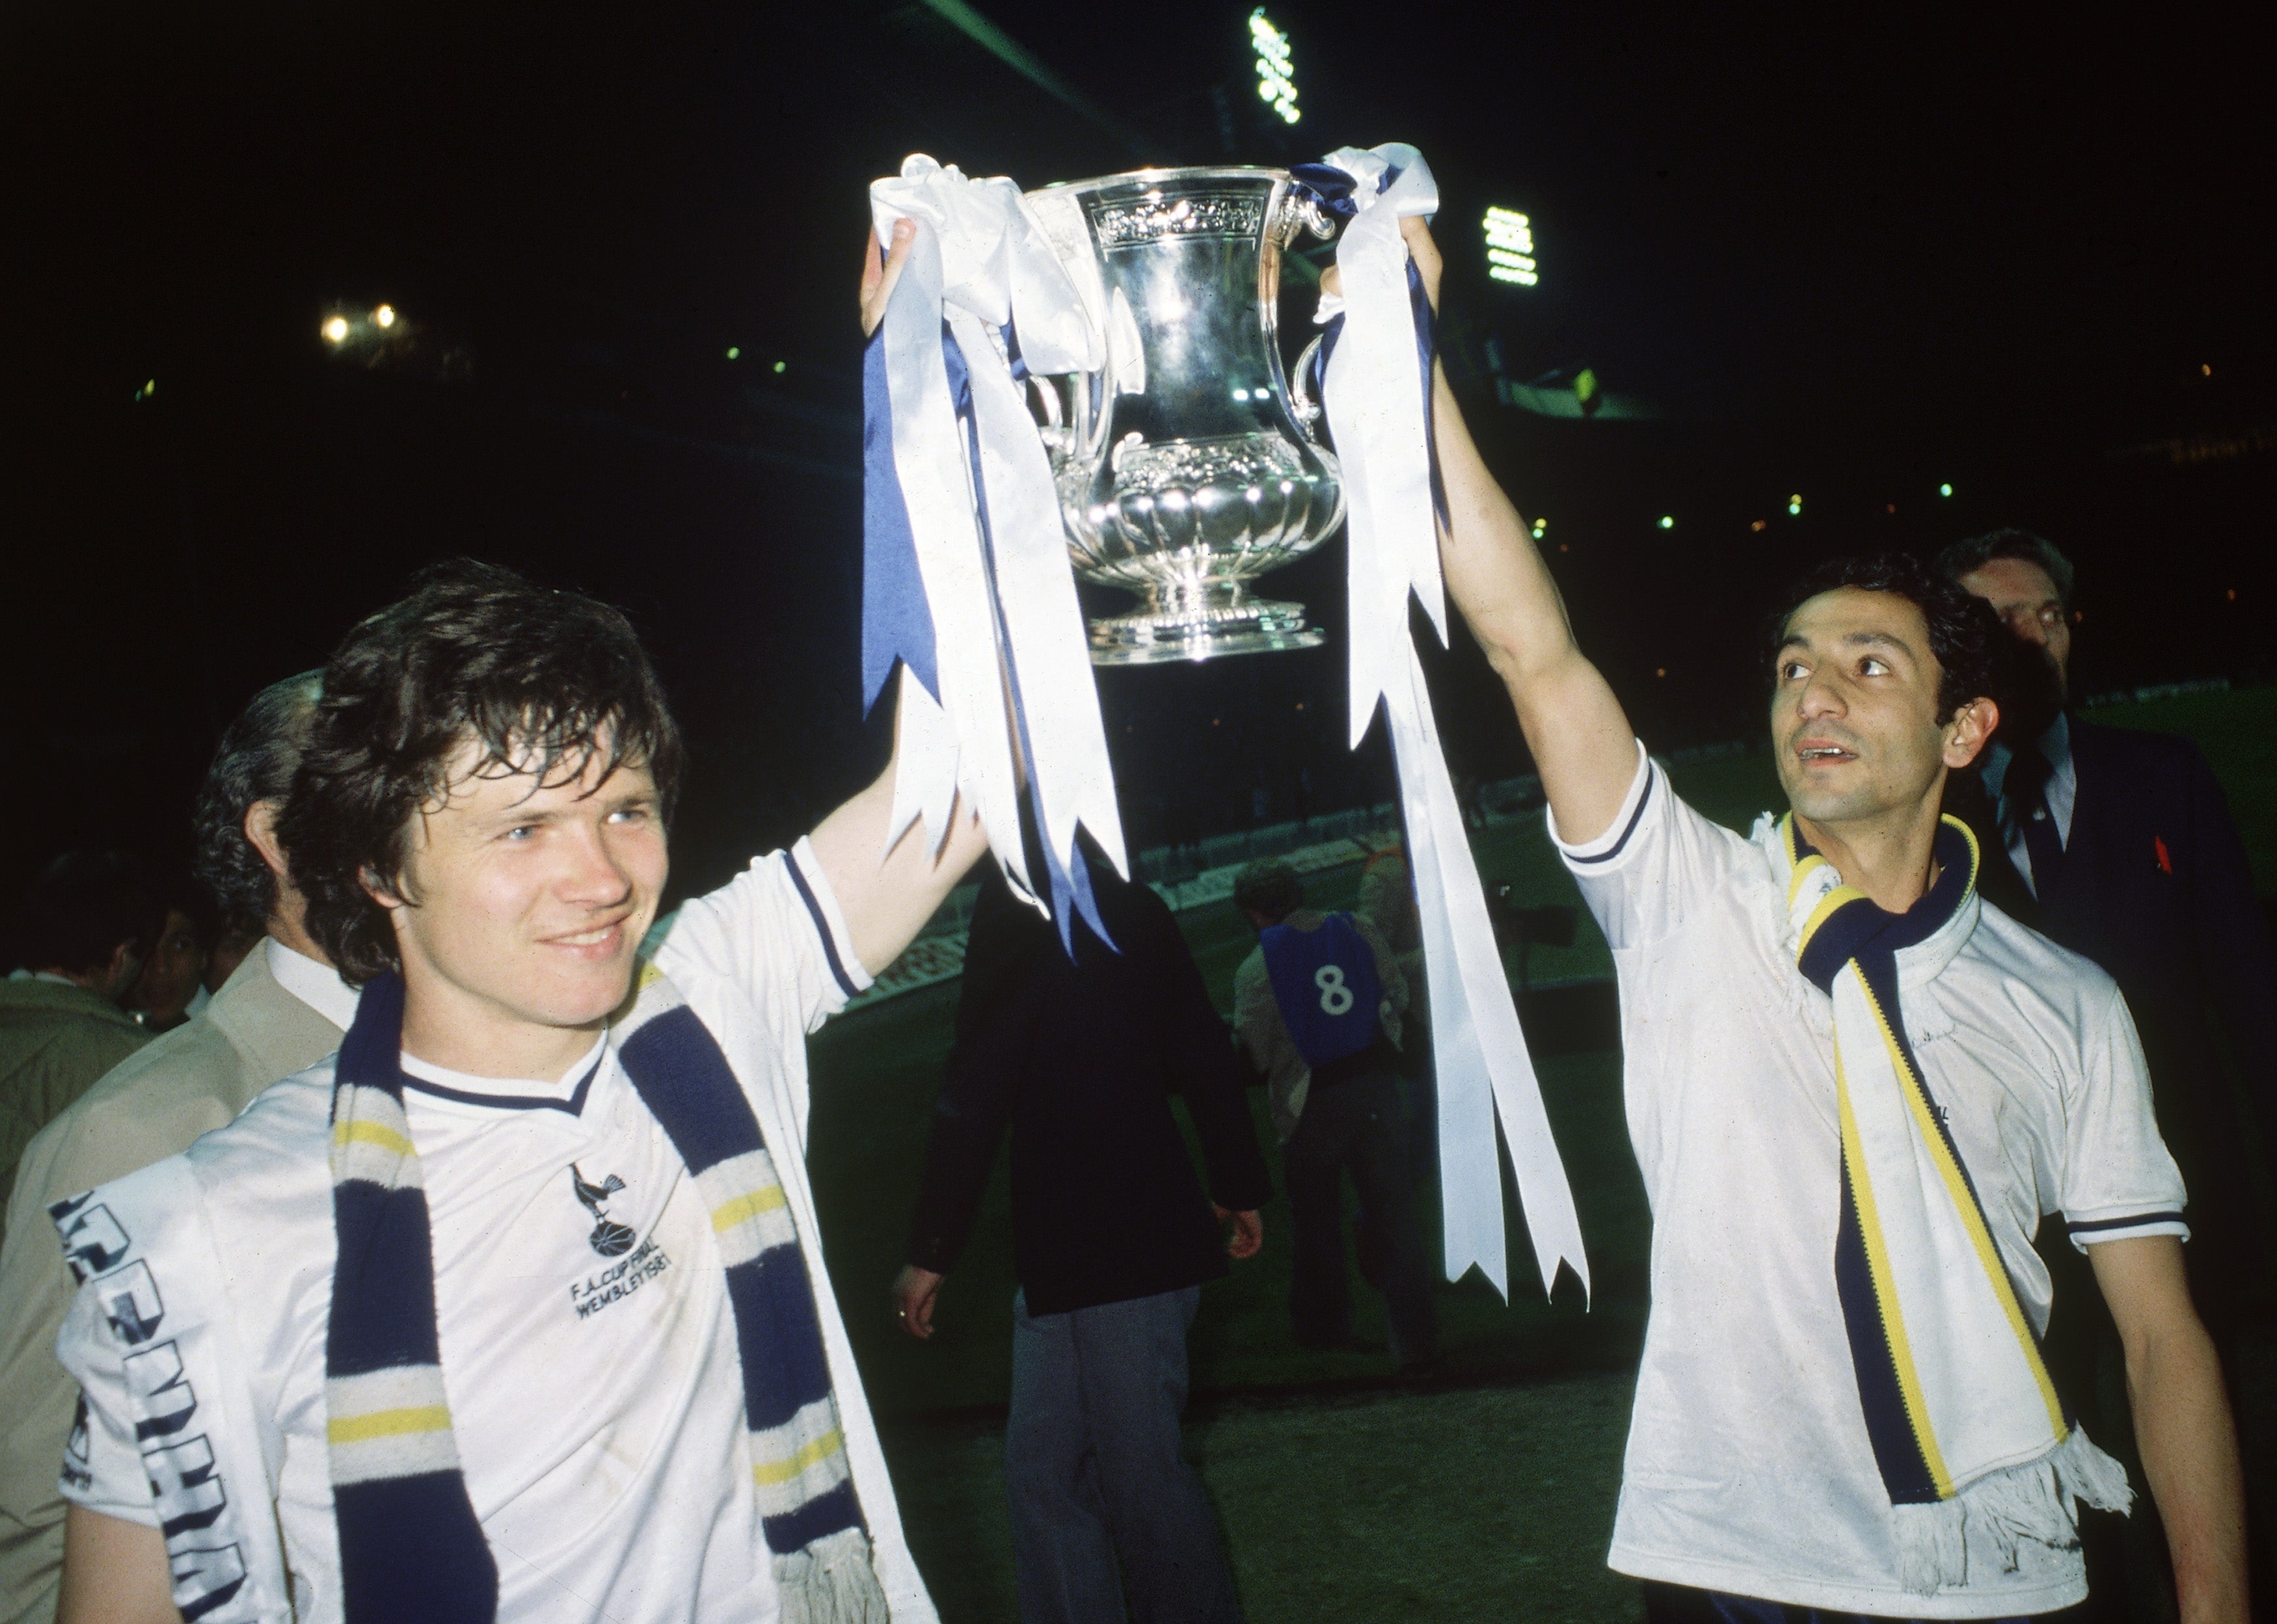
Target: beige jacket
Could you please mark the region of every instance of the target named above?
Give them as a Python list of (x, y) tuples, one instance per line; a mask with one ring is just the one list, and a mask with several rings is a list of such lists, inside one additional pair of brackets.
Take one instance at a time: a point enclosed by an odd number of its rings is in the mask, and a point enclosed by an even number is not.
[(32, 1139), (106, 1074), (151, 1039), (127, 1012), (101, 994), (72, 984), (32, 977), (0, 981), (0, 1199), (4, 1199), (12, 1171)]
[(65, 1509), (57, 1480), (76, 1406), (77, 1388), (54, 1355), (56, 1336), (74, 1290), (46, 1205), (181, 1152), (205, 1132), (226, 1125), (263, 1089), (316, 1063), (338, 1048), (342, 1031), (274, 979), (264, 946), (256, 946), (199, 1017), (153, 1041), (111, 1070), (34, 1138), (23, 1154), (0, 1245), (0, 1624), (50, 1624), (56, 1604)]

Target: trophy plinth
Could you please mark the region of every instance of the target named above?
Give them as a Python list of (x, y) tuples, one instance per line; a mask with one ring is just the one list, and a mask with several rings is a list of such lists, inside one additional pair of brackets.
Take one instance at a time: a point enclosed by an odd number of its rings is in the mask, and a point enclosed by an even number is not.
[(1302, 605), (1252, 597), (1249, 581), (1312, 550), (1342, 522), (1344, 496), (1336, 458), (1313, 439), (1291, 400), (1276, 332), (1280, 254), (1302, 225), (1327, 234), (1318, 213), (1292, 200), (1284, 171), (1252, 169), (1146, 171), (1046, 188), (1027, 197), (1106, 341), (1101, 371), (1034, 381), (1043, 438), (1050, 454), (1078, 576), (1131, 591), (1142, 600), (1132, 612), (1090, 623), (1092, 659), (1100, 664), (1140, 664), (1316, 646), (1323, 634), (1306, 629)]

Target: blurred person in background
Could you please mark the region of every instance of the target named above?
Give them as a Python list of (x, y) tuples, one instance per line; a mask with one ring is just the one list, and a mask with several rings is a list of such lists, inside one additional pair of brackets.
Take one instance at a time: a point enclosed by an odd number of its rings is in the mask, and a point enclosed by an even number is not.
[(57, 857), (34, 877), (20, 901), (11, 936), (21, 965), (0, 988), (0, 1190), (11, 1186), (19, 1159), (34, 1136), (113, 1066), (148, 1041), (148, 1036), (123, 1006), (156, 944), (166, 917), (164, 899), (142, 862), (125, 854), (80, 852)]
[[(2185, 1253), (2193, 1295), (2220, 1350), (2234, 1391), (2266, 1386), (2276, 1364), (2267, 1240), (2255, 1195), (2255, 1163), (2277, 1144), (2277, 955), (2242, 839), (2205, 755), (2192, 740), (2090, 723), (2074, 710), (2075, 568), (2045, 537), (2014, 527), (1956, 543), (1937, 558), (1938, 571), (1990, 605), (2018, 642), (1999, 731), (1953, 803), (1976, 830), (1986, 857), (1984, 893), (2009, 914), (2104, 968), (2121, 986), (2144, 1044), (2159, 1128), (2189, 1191), (2192, 1241)], [(2050, 1330), (2049, 1354), (2059, 1383), (2107, 1438), (2125, 1441), (2128, 1412), (2117, 1332), (2068, 1247), (2047, 1247), (2060, 1306)], [(2111, 1519), (2095, 1519), (2084, 1529), (2095, 1605), (2118, 1603), (2117, 1564), (2128, 1570), (2125, 1590), (2163, 1594), (2167, 1556), (2155, 1516), (2136, 1516), (2121, 1533)], [(2257, 1590), (2277, 1582), (2270, 1567), (2272, 1450), (2243, 1408), (2250, 1506), (2256, 1520)]]
[[(1005, 1452), (1022, 1624), (1096, 1624), (1129, 1616), (1141, 1623), (1223, 1624), (1241, 1617), (1208, 1499), (1182, 1450), (1180, 1422), (1188, 1387), (1187, 1336), (1204, 1284), (1260, 1249), (1259, 1213), (1271, 1189), (1246, 1101), (1246, 1079), (1174, 917), (1149, 886), (1121, 879), (1094, 848), (1088, 863), (1109, 945), (1077, 922), (1069, 945), (988, 866), (974, 907), (953, 1049), (942, 1080), (905, 1267), (893, 1289), (901, 1324), (913, 1337), (930, 1338), (936, 1297), (971, 1235), (1000, 1145), (1010, 1132), (1013, 1242), (1020, 1288), (1013, 1301), (1013, 1375)], [(1184, 1097), (1207, 1164), (1206, 1195), (1170, 1108), (1173, 1095)]]
[(214, 931), (211, 905), (194, 884), (179, 878), (166, 886), (169, 901), (165, 925), (126, 1004), (148, 1032), (160, 1035), (176, 1028), (202, 1010), (211, 996), (203, 984)]
[[(37, 1135), (23, 1156), (0, 1247), (0, 1624), (47, 1624), (55, 1613), (65, 1508), (57, 1481), (79, 1389), (55, 1355), (55, 1339), (75, 1286), (47, 1210), (51, 1204), (185, 1150), (202, 1134), (230, 1122), (259, 1091), (332, 1052), (356, 1006), (356, 994), (336, 974), (306, 929), (304, 899), (293, 884), (273, 823), (298, 766), (321, 681), (313, 671), (263, 689), (223, 734), (194, 811), (197, 880), (217, 900), (227, 930), (251, 936), (252, 945), (202, 1011), (120, 1062)], [(187, 910), (179, 899), (166, 924), (171, 932)]]
[(1394, 1363), (1404, 1370), (1421, 1370), (1437, 1361), (1439, 1346), (1428, 1271), (1416, 1215), (1408, 1129), (1400, 1089), (1399, 1019), (1408, 1002), (1408, 987), (1390, 944), (1367, 918), (1306, 908), (1302, 878), (1279, 859), (1246, 864), (1236, 878), (1233, 902), (1259, 934), (1259, 945), (1239, 967), (1235, 977), (1236, 1030), (1253, 1063), (1267, 1078), (1272, 1119), (1280, 1135), (1296, 1240), (1290, 1310), (1297, 1342), (1316, 1349), (1354, 1348), (1344, 1236), (1343, 1178), (1349, 1172), (1360, 1204), (1362, 1274), (1385, 1295)]

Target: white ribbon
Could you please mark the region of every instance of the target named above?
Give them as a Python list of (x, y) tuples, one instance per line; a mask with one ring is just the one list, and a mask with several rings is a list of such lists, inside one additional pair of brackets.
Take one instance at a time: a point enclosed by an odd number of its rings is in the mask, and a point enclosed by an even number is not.
[[(1049, 460), (1011, 370), (1003, 332), (1009, 326), (1026, 365), (1040, 374), (1097, 369), (1101, 345), (1078, 296), (1010, 179), (973, 180), (919, 154), (871, 187), (872, 219), (882, 243), (902, 217), (917, 223), (908, 261), (882, 319), (894, 459), (934, 630), (939, 704), (904, 664), (900, 691), (902, 740), (888, 846), (920, 816), (935, 846), (946, 838), (950, 800), (961, 791), (979, 814), (1015, 891), (1042, 908), (1051, 888), (1025, 870), (1018, 814), (1022, 762), (1032, 783), (1044, 849), (1064, 873), (1076, 872), (1076, 829), (1086, 826), (1118, 870), (1128, 871), (1111, 769)], [(976, 490), (970, 445), (952, 398), (941, 339), (946, 322), (968, 369), (980, 478)]]
[(1564, 1261), (1588, 1290), (1589, 1272), (1570, 1188), (1548, 1122), (1436, 729), (1424, 674), (1409, 630), (1408, 594), (1417, 595), (1444, 644), (1446, 635), (1427, 413), (1400, 218), (1436, 212), (1439, 198), (1429, 169), (1414, 148), (1394, 143), (1367, 151), (1343, 148), (1324, 161), (1354, 177), (1354, 211), (1337, 244), (1344, 323), (1323, 379), (1322, 399), (1346, 484), (1350, 597), (1352, 746), (1358, 747), (1382, 702), (1389, 723), (1402, 791), (1426, 959), (1437, 1081), (1446, 1274), (1451, 1280), (1474, 1264), (1508, 1296), (1500, 1171), (1495, 1150), (1495, 1117), (1499, 1114), (1545, 1294)]

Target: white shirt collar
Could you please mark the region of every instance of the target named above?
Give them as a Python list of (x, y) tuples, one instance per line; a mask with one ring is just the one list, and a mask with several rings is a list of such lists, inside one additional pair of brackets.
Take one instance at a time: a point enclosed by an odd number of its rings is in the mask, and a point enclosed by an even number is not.
[(353, 1024), (359, 1002), (359, 992), (344, 982), (333, 968), (294, 950), (270, 936), (263, 940), (269, 970), (278, 983), (344, 1032)]

